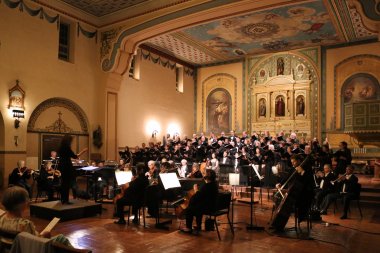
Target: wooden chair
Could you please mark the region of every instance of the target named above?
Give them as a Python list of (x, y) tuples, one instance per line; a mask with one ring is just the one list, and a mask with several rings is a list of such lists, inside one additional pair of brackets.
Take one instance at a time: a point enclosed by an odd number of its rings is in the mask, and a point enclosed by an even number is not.
[(92, 253), (92, 251), (88, 249), (80, 249), (69, 247), (60, 243), (56, 242), (52, 242), (52, 253)]
[(219, 240), (221, 240), (220, 234), (217, 223), (216, 218), (223, 215), (227, 215), (227, 217), (231, 232), (234, 237), (234, 232), (232, 224), (229, 217), (231, 202), (231, 194), (229, 191), (228, 193), (220, 192), (218, 195), (216, 203), (216, 211), (211, 213), (206, 214), (211, 218), (214, 222), (218, 237)]

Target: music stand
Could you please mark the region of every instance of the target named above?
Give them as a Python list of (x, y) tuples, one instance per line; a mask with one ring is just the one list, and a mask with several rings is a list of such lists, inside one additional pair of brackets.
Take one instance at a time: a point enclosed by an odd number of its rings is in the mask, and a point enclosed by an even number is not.
[[(161, 182), (165, 190), (171, 189), (174, 188), (180, 188), (181, 186), (176, 173), (162, 173), (158, 175), (160, 176)], [(158, 209), (158, 212), (156, 220), (156, 228), (165, 229), (170, 229), (164, 225), (173, 223), (172, 222), (172, 220), (164, 221), (165, 222), (160, 222), (160, 212)]]
[(238, 173), (229, 173), (229, 185), (231, 186), (232, 192), (232, 215), (231, 222), (233, 225), (234, 213), (234, 199), (236, 191), (236, 186), (239, 185), (240, 179), (240, 174)]
[(253, 168), (255, 173), (259, 180), (260, 184), (260, 188), (259, 197), (262, 205), (262, 180), (264, 177), (265, 176), (261, 176), (259, 172), (259, 166), (261, 165), (254, 165), (253, 163), (252, 168)]
[[(254, 199), (254, 195), (253, 188), (254, 190), (253, 183), (253, 173), (252, 171), (254, 170), (256, 174), (255, 166), (254, 165), (252, 166), (248, 166), (253, 168), (249, 169), (249, 173), (250, 191), (251, 196), (250, 203), (250, 225), (249, 223), (246, 227), (247, 230), (254, 230), (259, 231), (264, 230), (264, 227), (261, 227), (253, 225), (253, 209)], [(258, 173), (257, 174), (260, 176)]]

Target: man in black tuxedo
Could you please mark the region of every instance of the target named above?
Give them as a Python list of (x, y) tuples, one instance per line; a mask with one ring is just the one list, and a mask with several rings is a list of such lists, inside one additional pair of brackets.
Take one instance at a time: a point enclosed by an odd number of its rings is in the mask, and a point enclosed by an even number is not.
[(226, 151), (223, 152), (223, 157), (219, 160), (219, 164), (227, 165), (231, 165), (231, 160), (228, 156), (228, 152)]
[(319, 210), (321, 205), (322, 201), (329, 193), (333, 193), (334, 189), (334, 185), (330, 182), (335, 181), (336, 177), (334, 173), (333, 174), (331, 168), (331, 164), (325, 164), (323, 169), (324, 171), (324, 175), (321, 179), (319, 183), (319, 187), (315, 189), (315, 205)]
[(347, 214), (350, 203), (351, 200), (357, 197), (359, 193), (358, 190), (358, 178), (354, 175), (353, 174), (353, 168), (350, 164), (346, 169), (346, 175), (341, 176), (341, 180), (339, 183), (339, 192), (331, 193), (327, 195), (323, 202), (321, 206), (322, 207), (321, 214), (327, 214), (327, 210), (330, 204), (334, 202), (336, 200), (340, 198), (342, 198), (344, 207), (343, 214), (341, 218), (342, 219), (347, 219)]

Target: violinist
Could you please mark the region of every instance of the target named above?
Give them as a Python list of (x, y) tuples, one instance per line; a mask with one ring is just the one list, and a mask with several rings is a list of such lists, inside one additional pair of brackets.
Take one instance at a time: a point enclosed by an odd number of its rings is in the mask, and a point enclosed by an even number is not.
[(149, 181), (144, 172), (145, 168), (144, 164), (139, 163), (136, 168), (136, 177), (129, 183), (124, 187), (124, 191), (122, 192), (122, 196), (116, 200), (116, 214), (119, 219), (113, 223), (123, 225), (127, 224), (124, 218), (124, 206), (128, 205), (132, 205), (132, 212), (134, 215), (133, 223), (136, 224), (138, 223), (138, 210), (141, 206), (143, 202), (144, 198), (145, 188), (149, 185)]
[(216, 201), (218, 193), (218, 186), (216, 182), (216, 172), (210, 169), (206, 169), (206, 174), (204, 178), (205, 184), (199, 189), (197, 184), (194, 184), (193, 189), (195, 193), (191, 198), (188, 206), (185, 211), (186, 219), (186, 227), (181, 230), (186, 233), (192, 233), (193, 230), (192, 225), (194, 216), (196, 219), (196, 224), (195, 233), (198, 234), (201, 229), (202, 218), (203, 214), (207, 214), (215, 210), (216, 205)]
[(51, 166), (53, 165), (52, 161), (45, 161), (45, 163), (40, 173), (39, 182), (37, 183), (41, 184), (42, 188), (46, 190), (48, 197), (48, 201), (52, 201), (53, 199), (54, 191), (58, 188), (60, 187), (61, 172), (57, 169), (55, 169)]
[(159, 172), (159, 171), (156, 167), (155, 162), (152, 160), (151, 159), (148, 163), (148, 167), (149, 171), (145, 173), (145, 175), (148, 179), (150, 183), (151, 184), (156, 183), (158, 178)]
[(332, 183), (330, 183), (336, 179), (336, 177), (332, 172), (331, 168), (331, 164), (325, 164), (323, 168), (324, 172), (324, 174), (319, 183), (317, 188), (315, 190), (315, 205), (320, 211), (320, 208), (322, 201), (325, 197), (325, 196), (334, 191), (334, 187)]
[(199, 167), (199, 164), (197, 163), (193, 163), (191, 172), (186, 176), (189, 178), (201, 178), (203, 177)]
[(14, 185), (16, 185), (26, 189), (29, 194), (30, 199), (32, 195), (32, 189), (30, 185), (29, 185), (27, 181), (31, 178), (31, 176), (34, 171), (30, 169), (25, 166), (25, 161), (20, 159), (17, 163), (17, 168), (15, 168), (12, 172), (9, 177), (9, 184)]
[(188, 167), (187, 160), (183, 159), (181, 161), (181, 167), (178, 167), (178, 170), (177, 170), (179, 177), (184, 178), (185, 178), (188, 172)]
[(338, 184), (338, 192), (334, 192), (327, 195), (323, 201), (321, 208), (321, 214), (326, 216), (328, 207), (332, 203), (337, 199), (342, 198), (344, 207), (343, 214), (341, 219), (347, 219), (347, 214), (350, 203), (350, 201), (356, 197), (359, 194), (358, 189), (358, 179), (353, 173), (353, 168), (350, 164), (346, 169), (346, 173), (330, 183), (334, 184)]

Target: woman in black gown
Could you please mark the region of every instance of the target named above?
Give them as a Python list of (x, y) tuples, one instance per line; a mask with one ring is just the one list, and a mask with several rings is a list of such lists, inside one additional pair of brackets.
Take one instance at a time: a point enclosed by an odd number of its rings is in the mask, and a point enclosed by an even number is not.
[(74, 170), (71, 159), (78, 159), (87, 149), (82, 150), (80, 153), (76, 154), (72, 151), (71, 147), (72, 139), (73, 139), (71, 135), (66, 134), (63, 138), (59, 150), (60, 160), (61, 182), (61, 200), (62, 204), (71, 204), (69, 201), (69, 192), (71, 187), (73, 194), (74, 198), (76, 193), (75, 187), (76, 189), (76, 183), (75, 179)]

